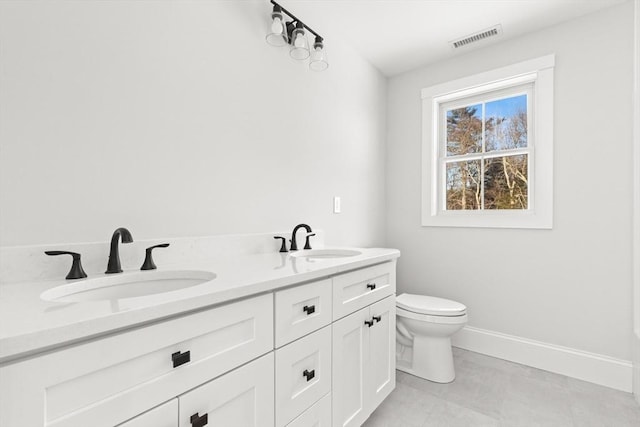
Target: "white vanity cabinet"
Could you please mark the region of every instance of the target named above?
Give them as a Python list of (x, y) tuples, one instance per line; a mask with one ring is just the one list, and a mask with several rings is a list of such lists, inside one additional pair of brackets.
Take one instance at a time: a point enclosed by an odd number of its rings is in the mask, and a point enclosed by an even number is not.
[(142, 325), (0, 365), (0, 427), (193, 427), (214, 426), (237, 427), (325, 427), (359, 426), (395, 387), (395, 259), (345, 272), (328, 274), (316, 280), (279, 289), (164, 320)]
[(360, 426), (395, 387), (395, 297), (391, 295), (333, 323), (333, 410), (333, 427)]

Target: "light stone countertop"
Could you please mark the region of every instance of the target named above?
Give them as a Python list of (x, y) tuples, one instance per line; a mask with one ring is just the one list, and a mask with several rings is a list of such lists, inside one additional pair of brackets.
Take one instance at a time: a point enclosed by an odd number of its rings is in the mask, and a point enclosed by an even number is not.
[[(317, 260), (291, 257), (289, 253), (281, 254), (277, 252), (216, 257), (164, 265), (157, 270), (204, 270), (217, 274), (215, 279), (196, 286), (166, 293), (124, 299), (73, 303), (45, 301), (40, 298), (41, 293), (51, 288), (72, 282), (64, 280), (54, 280), (8, 283), (0, 284), (0, 364), (51, 349), (157, 321), (234, 300), (333, 275), (351, 270), (399, 258), (399, 250), (380, 248), (335, 248), (340, 249), (355, 249), (363, 253), (355, 256)], [(140, 270), (125, 270), (123, 275)]]

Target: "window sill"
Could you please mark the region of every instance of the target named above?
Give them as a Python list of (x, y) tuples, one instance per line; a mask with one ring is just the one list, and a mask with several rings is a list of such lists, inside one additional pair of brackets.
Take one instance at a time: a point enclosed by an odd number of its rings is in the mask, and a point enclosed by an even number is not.
[(526, 211), (502, 211), (441, 211), (434, 215), (424, 214), (422, 218), (422, 226), (431, 227), (454, 227), (477, 228), (505, 228), (528, 229), (552, 229), (552, 216), (540, 214), (530, 210)]

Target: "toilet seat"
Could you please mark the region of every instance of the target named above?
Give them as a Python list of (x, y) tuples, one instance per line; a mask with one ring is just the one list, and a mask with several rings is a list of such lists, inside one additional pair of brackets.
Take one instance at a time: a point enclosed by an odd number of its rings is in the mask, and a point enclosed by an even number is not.
[(442, 324), (462, 324), (467, 322), (467, 313), (461, 315), (455, 316), (437, 316), (415, 313), (404, 309), (396, 305), (396, 315), (401, 317), (418, 320), (431, 323)]
[(458, 302), (436, 297), (403, 293), (396, 298), (396, 304), (397, 308), (409, 312), (421, 315), (426, 315), (430, 317), (458, 317), (466, 314), (466, 306)]

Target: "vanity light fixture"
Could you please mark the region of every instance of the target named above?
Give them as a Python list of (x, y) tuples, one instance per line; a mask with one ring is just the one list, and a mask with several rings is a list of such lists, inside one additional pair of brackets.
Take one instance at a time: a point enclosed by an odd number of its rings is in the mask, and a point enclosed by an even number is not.
[(323, 38), (316, 36), (311, 55), (309, 66), (311, 70), (318, 71), (325, 71), (328, 67), (328, 63), (326, 53), (324, 49)]
[[(304, 60), (310, 58), (309, 66), (312, 71), (325, 71), (328, 67), (328, 63), (323, 41), (322, 37), (296, 17), (273, 0), (269, 0), (273, 6), (273, 10), (271, 16), (271, 24), (266, 39), (267, 43), (274, 46), (284, 46), (288, 44), (290, 47), (290, 56), (297, 60)], [(310, 49), (307, 37), (307, 31), (315, 36), (315, 40), (312, 49)], [(291, 19), (286, 22), (285, 19)]]
[(282, 8), (278, 5), (274, 5), (272, 15), (272, 21), (271, 25), (270, 30), (266, 37), (266, 40), (268, 44), (279, 47), (284, 46), (288, 43), (287, 33), (283, 17)]

